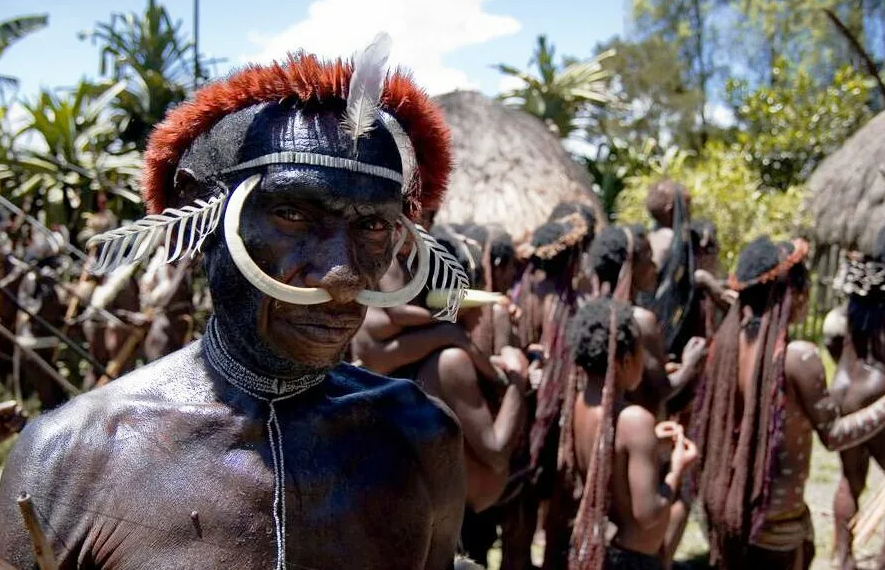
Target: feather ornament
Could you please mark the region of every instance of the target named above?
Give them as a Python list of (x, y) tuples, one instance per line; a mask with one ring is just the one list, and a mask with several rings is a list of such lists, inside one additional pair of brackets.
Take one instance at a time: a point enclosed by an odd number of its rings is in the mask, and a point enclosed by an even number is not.
[(95, 261), (90, 268), (91, 273), (103, 275), (121, 266), (136, 263), (151, 253), (155, 247), (165, 235), (166, 264), (187, 256), (194, 256), (201, 246), (206, 237), (214, 231), (220, 221), (226, 195), (214, 196), (207, 201), (197, 200), (194, 205), (189, 205), (179, 209), (167, 207), (162, 213), (147, 216), (134, 223), (93, 237), (87, 243), (87, 247), (98, 247)]
[(444, 308), (433, 316), (437, 319), (455, 322), (462, 302), (467, 292), (469, 283), (467, 274), (457, 259), (422, 227), (416, 224), (418, 232), (430, 252), (431, 275), (428, 282), (428, 288), (432, 291), (442, 292), (445, 297)]
[(380, 103), (386, 71), (386, 65), (392, 45), (391, 37), (386, 33), (380, 32), (368, 47), (355, 57), (354, 68), (350, 82), (343, 125), (344, 132), (350, 134), (356, 151), (359, 138), (372, 130), (375, 122), (379, 117)]

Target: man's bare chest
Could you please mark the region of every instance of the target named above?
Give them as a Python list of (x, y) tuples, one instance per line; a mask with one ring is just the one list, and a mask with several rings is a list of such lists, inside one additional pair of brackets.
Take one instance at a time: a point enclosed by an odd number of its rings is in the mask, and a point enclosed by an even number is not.
[[(274, 459), (264, 426), (260, 422), (232, 432), (226, 429), (201, 441), (167, 435), (138, 450), (127, 448), (125, 466), (117, 463), (104, 473), (99, 492), (78, 502), (83, 521), (66, 543), (81, 546), (70, 551), (68, 557), (91, 562), (95, 568), (272, 568), (276, 560)], [(429, 515), (432, 511), (419, 467), (415, 464), (413, 451), (385, 428), (376, 424), (373, 430), (358, 418), (349, 420), (349, 430), (328, 421), (285, 422), (282, 462), (285, 483), (280, 496), (284, 506), (286, 550), (290, 568), (338, 568), (342, 561), (342, 545), (370, 551), (365, 556), (383, 556), (379, 544), (409, 544), (405, 551), (420, 557), (429, 534)], [(392, 505), (403, 505), (392, 517)]]

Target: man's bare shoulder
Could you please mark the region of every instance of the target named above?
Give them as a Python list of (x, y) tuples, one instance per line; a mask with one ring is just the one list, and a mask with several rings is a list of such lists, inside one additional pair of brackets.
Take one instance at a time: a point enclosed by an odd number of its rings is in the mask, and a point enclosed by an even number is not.
[[(194, 367), (198, 345), (191, 345), (175, 353), (134, 371), (100, 388), (81, 394), (58, 408), (42, 414), (28, 423), (18, 438), (5, 466), (4, 478), (16, 471), (23, 483), (30, 481), (30, 486), (47, 486), (52, 484), (52, 478), (93, 464), (107, 462), (112, 451), (120, 449), (136, 433), (150, 428), (152, 418), (180, 413), (182, 403), (199, 403), (207, 397), (210, 391), (206, 382), (206, 396), (185, 391), (184, 387), (190, 384), (197, 385), (198, 372)], [(191, 394), (192, 399), (186, 398), (185, 393)]]
[(645, 308), (637, 306), (633, 306), (633, 317), (639, 327), (642, 334), (645, 335), (658, 332), (658, 321), (656, 315), (651, 311)]
[(409, 380), (395, 379), (384, 376), (347, 364), (341, 364), (332, 371), (333, 386), (329, 390), (334, 399), (342, 404), (363, 402), (371, 404), (372, 409), (403, 429), (404, 433), (422, 440), (432, 432), (437, 432), (439, 437), (445, 440), (460, 440), (461, 434), (460, 425), (451, 410), (439, 400), (430, 396), (416, 384)]
[(824, 369), (820, 354), (819, 348), (811, 342), (799, 340), (795, 340), (790, 342), (786, 349), (785, 362), (785, 371), (788, 378), (794, 381), (804, 382), (806, 381), (815, 382), (819, 381), (824, 373)]
[(644, 447), (655, 440), (656, 417), (644, 407), (637, 405), (629, 405), (620, 412), (617, 419), (615, 437), (617, 447), (628, 450), (638, 447)]
[(332, 397), (341, 405), (353, 405), (379, 416), (375, 420), (394, 426), (395, 432), (401, 435), (415, 454), (424, 477), (437, 504), (455, 501), (463, 505), (464, 488), (463, 441), (460, 425), (453, 412), (440, 400), (430, 396), (412, 381), (388, 378), (348, 364), (341, 364), (332, 371), (333, 385), (327, 390), (342, 392)]

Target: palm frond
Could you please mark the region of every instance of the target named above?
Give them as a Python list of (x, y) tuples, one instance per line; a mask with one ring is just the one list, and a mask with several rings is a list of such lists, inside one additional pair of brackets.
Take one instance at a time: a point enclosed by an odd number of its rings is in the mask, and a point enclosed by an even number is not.
[(10, 19), (0, 22), (0, 54), (13, 43), (32, 33), (44, 28), (48, 25), (48, 14), (42, 14), (38, 15), (23, 16)]

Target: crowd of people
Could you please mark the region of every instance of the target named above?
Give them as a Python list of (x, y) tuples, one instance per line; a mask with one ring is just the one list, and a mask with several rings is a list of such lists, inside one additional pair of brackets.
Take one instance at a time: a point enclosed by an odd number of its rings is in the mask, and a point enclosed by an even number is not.
[(835, 284), (848, 302), (834, 312), (848, 315), (828, 338), (828, 347), (839, 367), (828, 383), (817, 345), (789, 338), (789, 326), (805, 319), (809, 300), (808, 244), (800, 239), (778, 242), (762, 236), (744, 247), (732, 276), (721, 275), (715, 227), (708, 221), (690, 221), (690, 193), (668, 178), (649, 188), (646, 204), (655, 227), (609, 225), (598, 231), (594, 207), (578, 202), (560, 203), (524, 243), (516, 244), (502, 228), (438, 224), (431, 231), (465, 267), (473, 288), (502, 294), (496, 304), (461, 309), (457, 324), (432, 324), (431, 311), (419, 297), (406, 307), (372, 310), (352, 345), (354, 358), (373, 371), (411, 379), (452, 408), (464, 431), (468, 492), (461, 538), (465, 553), (484, 563), (491, 545), (501, 539), (502, 568), (532, 568), (531, 547), (537, 536), (544, 536), (543, 568), (670, 568), (693, 503), (699, 501), (706, 520), (712, 563), (721, 568), (808, 568), (815, 554), (811, 518), (804, 496), (814, 431), (827, 449), (841, 452), (846, 472), (835, 501), (839, 567), (854, 568), (849, 522), (856, 512), (871, 455), (881, 462), (880, 435), (885, 428), (884, 342), (885, 228), (880, 232), (874, 255), (847, 259)]
[[(854, 569), (850, 528), (870, 459), (885, 463), (885, 227), (871, 255), (848, 258), (835, 284), (847, 301), (827, 322), (827, 345), (839, 365), (829, 382), (816, 345), (789, 337), (790, 325), (804, 320), (809, 298), (808, 243), (759, 237), (743, 248), (732, 276), (722, 275), (715, 225), (691, 218), (691, 193), (677, 182), (666, 178), (649, 188), (646, 205), (655, 226), (606, 224), (591, 200), (560, 203), (530, 236), (512, 236), (496, 225), (434, 223), (451, 165), (448, 134), (439, 110), (406, 74), (381, 74), (390, 42), (381, 36), (352, 63), (295, 55), (285, 65), (255, 66), (203, 88), (156, 128), (147, 151), (143, 193), (151, 216), (119, 232), (111, 213), (100, 206), (80, 240), (108, 275), (71, 274), (69, 241), (22, 215), (11, 215), (4, 228), (0, 352), (16, 400), (0, 405), (0, 439), (25, 426), (0, 477), (0, 565), (41, 566), (48, 553), (58, 568), (453, 568), (485, 566), (490, 548), (500, 540), (502, 570), (533, 569), (541, 536), (544, 569), (670, 568), (693, 506), (704, 515), (712, 563), (720, 568), (808, 568), (814, 556), (813, 527), (804, 496), (814, 432), (828, 449), (841, 451), (845, 475), (835, 499), (838, 564)], [(191, 256), (201, 253), (214, 311), (203, 331), (195, 320)], [(24, 493), (38, 514), (37, 523), (19, 524), (16, 499)], [(19, 404), (33, 394), (48, 412), (28, 421)], [(155, 240), (161, 224), (174, 224), (178, 242)], [(150, 259), (141, 275), (128, 261)]]

